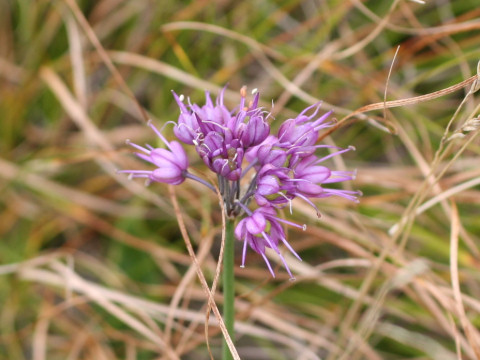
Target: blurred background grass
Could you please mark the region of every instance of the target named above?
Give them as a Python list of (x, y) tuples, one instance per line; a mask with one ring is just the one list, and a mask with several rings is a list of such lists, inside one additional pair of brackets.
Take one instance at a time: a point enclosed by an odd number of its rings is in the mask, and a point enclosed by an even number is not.
[[(170, 90), (189, 96), (192, 102), (203, 102), (205, 88), (215, 94), (227, 83), (226, 103), (235, 106), (242, 85), (259, 89), (266, 108), (274, 101), (274, 127), (319, 99), (340, 120), (362, 106), (383, 101), (390, 68), (386, 100), (410, 98), (445, 89), (475, 75), (480, 52), (480, 11), (476, 0), (434, 0), (421, 4), (413, 1), (309, 0), (265, 1), (137, 1), (127, 0), (73, 1), (8, 1), (0, 4), (0, 359), (209, 359), (204, 328), (207, 303), (181, 236), (167, 186), (155, 184), (148, 188), (115, 173), (116, 169), (146, 168), (124, 144), (126, 137), (137, 143), (156, 142), (129, 94), (130, 89), (158, 126), (177, 119), (178, 111)], [(298, 280), (292, 283), (278, 263), (276, 280), (271, 278), (261, 258), (250, 251), (246, 269), (237, 268), (237, 349), (242, 359), (474, 359), (480, 356), (479, 216), (480, 212), (478, 126), (470, 130), (465, 124), (479, 114), (478, 100), (468, 86), (435, 99), (384, 111), (379, 110), (352, 117), (323, 141), (343, 147), (354, 145), (357, 150), (336, 161), (335, 167), (358, 170), (358, 178), (350, 186), (365, 193), (358, 205), (337, 198), (317, 202), (323, 216), (319, 221), (312, 209), (300, 202), (294, 204), (294, 220), (309, 225), (306, 233), (289, 229), (289, 240), (305, 261), (301, 263), (286, 255)], [(213, 280), (220, 243), (221, 219), (217, 198), (188, 181), (174, 191), (207, 280)], [(218, 359), (221, 335), (212, 314), (208, 334), (213, 356)], [(125, 81), (128, 89), (112, 75), (93, 34)], [(433, 206), (418, 212), (419, 206), (432, 199)], [(202, 172), (202, 164), (192, 156), (193, 167)], [(172, 139), (172, 127), (167, 125), (163, 132)], [(217, 291), (216, 302), (220, 308), (222, 300)]]

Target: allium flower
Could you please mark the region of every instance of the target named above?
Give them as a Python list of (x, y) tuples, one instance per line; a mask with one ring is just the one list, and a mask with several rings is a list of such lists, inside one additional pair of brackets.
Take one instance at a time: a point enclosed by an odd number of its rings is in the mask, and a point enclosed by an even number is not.
[[(245, 265), (247, 246), (260, 254), (266, 263), (271, 275), (275, 276), (265, 251), (268, 247), (277, 254), (292, 279), (292, 274), (280, 250), (280, 245), (287, 247), (292, 254), (301, 260), (287, 241), (283, 224), (305, 229), (305, 225), (300, 225), (277, 217), (278, 209), (288, 206), (292, 212), (292, 199), (299, 198), (311, 205), (319, 213), (317, 206), (311, 199), (337, 195), (356, 202), (360, 192), (327, 188), (328, 184), (350, 180), (355, 176), (353, 172), (333, 170), (322, 164), (325, 160), (354, 148), (341, 149), (333, 146), (317, 144), (320, 130), (332, 125), (326, 121), (330, 112), (317, 117), (321, 104), (315, 104), (305, 109), (295, 118), (286, 120), (280, 127), (276, 135), (270, 133), (269, 112), (258, 106), (259, 96), (257, 92), (250, 103), (246, 103), (246, 88), (242, 88), (240, 105), (232, 111), (228, 110), (223, 101), (224, 89), (214, 103), (206, 91), (206, 103), (202, 106), (184, 102), (184, 97), (172, 93), (180, 109), (180, 114), (173, 130), (177, 138), (185, 144), (194, 146), (197, 153), (209, 169), (217, 174), (218, 184), (228, 217), (242, 217), (235, 229), (235, 237), (244, 243), (241, 267)], [(132, 177), (143, 177), (153, 181), (177, 185), (189, 178), (199, 182), (216, 191), (210, 183), (188, 172), (189, 164), (185, 150), (178, 141), (167, 141), (150, 122), (149, 125), (166, 146), (166, 148), (143, 147), (128, 143), (138, 150), (137, 156), (157, 166), (155, 170), (122, 170)], [(322, 148), (334, 151), (320, 158), (316, 155)]]
[(180, 143), (176, 141), (168, 142), (153, 124), (149, 121), (148, 125), (166, 145), (168, 149), (160, 148), (154, 148), (149, 145), (142, 147), (127, 140), (126, 143), (131, 146), (140, 151), (135, 154), (140, 158), (155, 165), (157, 168), (153, 170), (120, 170), (119, 173), (128, 173), (130, 178), (147, 178), (147, 186), (151, 182), (158, 182), (176, 185), (183, 183), (187, 177), (198, 181), (206, 185), (213, 190), (215, 188), (203, 180), (198, 178), (194, 175), (189, 173), (187, 170), (189, 163), (187, 155), (184, 149)]
[(247, 244), (256, 252), (260, 254), (266, 263), (269, 270), (273, 277), (275, 277), (272, 267), (265, 254), (265, 247), (272, 248), (280, 258), (291, 278), (294, 278), (285, 260), (278, 247), (279, 242), (283, 242), (286, 247), (300, 260), (302, 260), (286, 240), (283, 228), (280, 224), (281, 221), (296, 227), (303, 228), (305, 227), (294, 223), (280, 219), (276, 215), (276, 210), (268, 206), (258, 208), (252, 212), (242, 205), (248, 216), (242, 219), (238, 224), (235, 230), (235, 235), (239, 240), (243, 240), (244, 244), (242, 254), (242, 262), (241, 267), (245, 267)]

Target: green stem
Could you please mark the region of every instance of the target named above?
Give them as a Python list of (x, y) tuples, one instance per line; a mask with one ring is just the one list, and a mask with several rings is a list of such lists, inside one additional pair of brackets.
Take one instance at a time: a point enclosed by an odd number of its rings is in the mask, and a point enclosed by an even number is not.
[[(234, 286), (234, 221), (227, 218), (223, 263), (223, 294), (224, 298), (223, 313), (223, 318), (228, 332), (233, 342), (234, 340), (234, 319), (235, 315), (234, 306), (235, 293)], [(223, 340), (223, 353), (222, 360), (232, 360), (233, 358), (225, 340)]]

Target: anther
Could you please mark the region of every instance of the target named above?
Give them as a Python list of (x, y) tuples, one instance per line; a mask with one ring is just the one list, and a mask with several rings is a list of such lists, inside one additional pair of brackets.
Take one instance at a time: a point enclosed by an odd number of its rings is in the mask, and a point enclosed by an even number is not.
[(247, 86), (244, 85), (240, 90), (240, 93), (241, 97), (245, 98), (246, 96), (247, 90)]

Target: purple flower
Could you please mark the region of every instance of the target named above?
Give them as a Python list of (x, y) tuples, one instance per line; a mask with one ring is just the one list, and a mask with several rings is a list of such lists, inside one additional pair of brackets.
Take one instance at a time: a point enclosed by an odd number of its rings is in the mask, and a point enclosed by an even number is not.
[(301, 259), (285, 239), (285, 233), (280, 222), (284, 222), (296, 227), (305, 229), (305, 227), (276, 217), (276, 210), (270, 207), (260, 207), (251, 212), (246, 208), (248, 216), (242, 219), (237, 225), (235, 229), (235, 235), (237, 239), (244, 242), (242, 254), (242, 262), (241, 267), (245, 267), (247, 245), (262, 256), (273, 277), (276, 276), (265, 253), (267, 248), (273, 249), (277, 254), (281, 260), (292, 280), (294, 278), (285, 260), (278, 247), (281, 241), (301, 262)]
[(259, 206), (269, 205), (271, 206), (275, 206), (279, 204), (284, 204), (292, 200), (286, 196), (286, 190), (290, 178), (287, 173), (289, 169), (276, 167), (271, 164), (266, 164), (257, 172), (257, 186), (254, 195), (256, 201)]
[(277, 137), (273, 135), (270, 135), (260, 144), (252, 147), (247, 150), (245, 154), (245, 157), (249, 163), (253, 165), (258, 169), (260, 169), (262, 165), (269, 164), (280, 166), (286, 161), (287, 155), (285, 150), (274, 145), (278, 143)]
[(166, 183), (174, 185), (180, 184), (185, 180), (189, 164), (187, 155), (181, 144), (176, 141), (168, 142), (154, 126), (150, 122), (149, 125), (162, 140), (169, 149), (159, 148), (153, 148), (149, 146), (145, 148), (136, 144), (132, 143), (127, 139), (127, 143), (141, 152), (137, 152), (136, 155), (144, 160), (153, 164), (157, 167), (155, 170), (121, 170), (120, 173), (129, 173), (131, 178), (142, 177), (147, 178), (151, 181)]
[[(331, 126), (331, 122), (326, 122), (330, 112), (317, 116), (321, 104), (315, 104), (307, 108), (296, 117), (286, 120), (280, 126), (276, 135), (270, 133), (269, 113), (259, 106), (259, 96), (257, 92), (252, 101), (247, 102), (246, 88), (241, 88), (240, 103), (230, 111), (224, 103), (224, 88), (214, 102), (209, 93), (205, 93), (205, 105), (184, 104), (184, 97), (173, 92), (173, 96), (179, 107), (180, 114), (173, 130), (177, 139), (187, 145), (194, 146), (197, 153), (207, 167), (218, 176), (218, 188), (223, 198), (227, 217), (241, 217), (235, 229), (235, 238), (244, 242), (241, 267), (245, 265), (247, 247), (262, 255), (273, 277), (274, 273), (266, 254), (269, 247), (279, 257), (292, 279), (292, 274), (280, 250), (280, 246), (286, 246), (293, 255), (300, 259), (288, 242), (282, 224), (304, 229), (305, 227), (276, 216), (278, 209), (288, 206), (293, 210), (292, 200), (296, 198), (303, 199), (319, 213), (318, 206), (311, 200), (331, 196), (337, 196), (356, 201), (360, 192), (328, 188), (329, 184), (353, 180), (354, 172), (332, 170), (323, 162), (354, 148), (343, 149), (328, 145), (317, 145), (320, 130)], [(185, 150), (178, 141), (168, 142), (150, 122), (150, 127), (165, 144), (166, 148), (141, 147), (135, 144), (129, 144), (138, 150), (137, 156), (157, 166), (155, 170), (122, 170), (132, 177), (143, 177), (149, 180), (177, 185), (187, 178), (197, 181), (216, 191), (215, 186), (187, 171), (189, 164)], [(331, 152), (323, 157), (316, 154), (328, 148)]]
[[(288, 119), (279, 127), (278, 136), (279, 142), (286, 147), (292, 147), (314, 145), (318, 137), (320, 129), (331, 126), (331, 123), (324, 123), (324, 122), (332, 112), (328, 112), (317, 119), (313, 121), (312, 120), (316, 115), (322, 103), (318, 103), (307, 108), (294, 119)], [(313, 114), (309, 116), (304, 114), (314, 107), (316, 108)]]
[(246, 124), (242, 122), (239, 124), (244, 125), (240, 137), (241, 143), (244, 148), (249, 148), (257, 145), (263, 142), (268, 136), (270, 131), (270, 127), (268, 123), (264, 120), (263, 116), (259, 113), (252, 115)]

